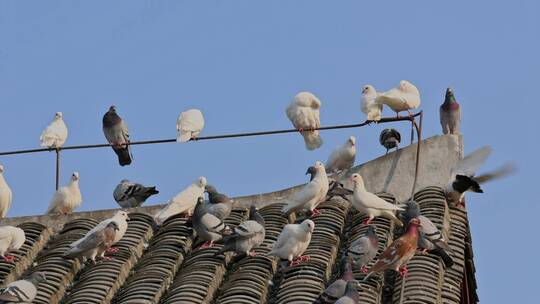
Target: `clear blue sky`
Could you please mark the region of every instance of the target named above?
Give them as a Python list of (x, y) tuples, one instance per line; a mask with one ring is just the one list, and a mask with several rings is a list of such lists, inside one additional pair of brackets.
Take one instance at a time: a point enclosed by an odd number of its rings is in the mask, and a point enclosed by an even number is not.
[[(537, 98), (540, 64), (540, 2), (532, 1), (383, 1), (376, 4), (357, 1), (274, 1), (267, 3), (251, 1), (56, 1), (1, 1), (0, 6), (0, 73), (1, 133), (0, 150), (39, 147), (39, 135), (57, 110), (63, 112), (70, 133), (67, 144), (104, 143), (100, 118), (112, 103), (129, 125), (133, 140), (174, 137), (177, 114), (193, 106), (202, 109), (206, 118), (205, 135), (234, 132), (290, 128), (284, 109), (294, 94), (302, 90), (312, 91), (322, 99), (321, 121), (324, 125), (364, 121), (359, 102), (362, 85), (369, 83), (382, 90), (395, 86), (400, 79), (411, 80), (422, 92), (426, 136), (439, 135), (438, 108), (450, 84), (463, 108), (463, 129), (466, 151), (488, 144), (495, 148), (486, 170), (513, 159), (520, 169), (517, 175), (485, 186), (485, 195), (470, 195), (469, 208), (480, 298), (483, 303), (532, 302), (539, 268), (533, 257), (540, 249), (537, 240), (539, 205), (533, 190), (536, 185), (540, 108)], [(331, 150), (351, 135), (358, 137), (358, 162), (368, 161), (384, 152), (376, 140), (381, 126), (324, 133), (325, 146), (313, 152), (306, 151), (298, 134), (220, 141), (134, 147), (134, 165), (121, 169), (111, 149), (66, 151), (62, 157), (62, 185), (74, 169), (80, 171), (84, 210), (115, 208), (111, 192), (120, 179), (127, 178), (157, 186), (161, 193), (148, 203), (164, 202), (201, 174), (222, 191), (233, 196), (273, 191), (304, 182), (306, 167), (318, 159), (324, 161)], [(5, 175), (15, 194), (9, 217), (44, 213), (54, 189), (54, 153), (0, 158), (6, 169)], [(407, 126), (395, 125), (407, 135)]]

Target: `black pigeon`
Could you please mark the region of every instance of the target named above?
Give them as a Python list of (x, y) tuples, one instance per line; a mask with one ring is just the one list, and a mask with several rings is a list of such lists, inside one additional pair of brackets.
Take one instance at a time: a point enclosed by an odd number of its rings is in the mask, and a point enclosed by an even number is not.
[(382, 131), (380, 135), (379, 140), (380, 144), (386, 148), (386, 154), (387, 154), (389, 150), (395, 148), (397, 149), (399, 145), (401, 140), (401, 136), (399, 132), (396, 130), (391, 128), (387, 128)]
[(103, 131), (107, 141), (111, 144), (114, 151), (117, 155), (119, 160), (119, 164), (123, 166), (131, 164), (132, 158), (129, 143), (130, 143), (128, 127), (121, 117), (117, 114), (115, 106), (111, 106), (108, 111), (103, 117)]

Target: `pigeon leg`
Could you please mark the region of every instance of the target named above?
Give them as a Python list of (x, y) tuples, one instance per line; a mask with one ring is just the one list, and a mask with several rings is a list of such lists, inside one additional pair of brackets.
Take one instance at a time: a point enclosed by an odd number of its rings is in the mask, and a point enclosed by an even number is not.
[(362, 222), (362, 224), (367, 225), (369, 225), (373, 219), (373, 218), (371, 215), (370, 217)]
[(10, 263), (14, 263), (15, 261), (15, 256), (7, 254), (3, 256), (2, 256), (5, 261), (6, 262)]
[(368, 271), (368, 269), (365, 265), (360, 268), (360, 272), (365, 273), (369, 272)]
[(209, 241), (211, 242), (207, 242), (201, 245), (198, 249), (202, 249), (211, 248), (213, 247), (213, 241)]
[(103, 259), (101, 260), (110, 261), (115, 259), (113, 257), (105, 256), (101, 258)]
[(296, 259), (302, 262), (306, 262), (310, 260), (310, 256), (306, 255), (302, 255), (300, 256)]
[(120, 251), (119, 248), (117, 248), (109, 247), (106, 251), (106, 253), (113, 254), (118, 253)]
[(315, 217), (320, 215), (320, 214), (323, 212), (317, 209), (315, 209), (311, 211), (311, 217)]
[(406, 276), (407, 276), (408, 272), (407, 266), (406, 265), (404, 266), (399, 269), (399, 274), (401, 278), (402, 276), (402, 278)]
[(417, 248), (417, 253), (424, 255), (428, 255), (429, 251), (428, 253), (428, 249), (424, 248)]
[(303, 128), (299, 128), (298, 131), (298, 132), (303, 133), (304, 131), (304, 129)]
[(257, 255), (257, 253), (253, 250), (250, 251), (246, 254), (251, 257), (256, 257)]

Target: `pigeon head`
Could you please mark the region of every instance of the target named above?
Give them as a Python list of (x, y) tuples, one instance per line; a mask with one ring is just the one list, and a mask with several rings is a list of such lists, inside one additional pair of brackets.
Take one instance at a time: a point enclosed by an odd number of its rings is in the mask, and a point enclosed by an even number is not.
[(418, 227), (421, 227), (421, 223), (419, 219), (418, 218), (414, 218), (410, 220), (407, 227), (407, 231), (415, 230), (416, 231)]
[(111, 105), (109, 109), (109, 112), (116, 113), (117, 109), (117, 107), (115, 105)]
[(207, 181), (205, 177), (203, 176), (202, 176), (198, 178), (196, 182), (197, 182), (197, 184), (201, 187), (206, 187)]
[(62, 112), (56, 112), (55, 115), (55, 119), (61, 119), (63, 116)]
[(117, 212), (114, 217), (118, 218), (122, 218), (126, 220), (129, 220), (128, 214), (124, 211), (121, 210)]
[(417, 217), (420, 213), (420, 211), (419, 206), (417, 202), (413, 200), (410, 200), (405, 203), (406, 207), (406, 213), (411, 217)]
[(448, 87), (446, 91), (445, 98), (445, 103), (454, 103), (456, 102), (453, 90), (452, 88)]
[(0, 173), (3, 173), (4, 171), (4, 166), (2, 165), (0, 165)]
[(364, 95), (368, 95), (372, 94), (376, 92), (375, 88), (371, 85), (365, 85), (362, 90), (362, 94)]
[(46, 276), (44, 272), (35, 272), (30, 275), (29, 279), (35, 283), (36, 284), (47, 281), (46, 280)]
[(205, 192), (210, 193), (217, 193), (217, 189), (212, 185), (208, 184), (205, 187)]
[(306, 219), (300, 224), (303, 226), (311, 233), (314, 231), (315, 224), (312, 220)]
[(112, 221), (106, 226), (113, 229), (116, 231), (120, 230), (119, 229), (118, 224), (114, 221)]
[(352, 146), (355, 146), (356, 140), (356, 139), (354, 136), (350, 136), (348, 139), (347, 143)]
[(352, 182), (356, 185), (356, 184), (363, 185), (364, 183), (363, 179), (361, 175), (357, 173), (353, 173), (355, 174), (352, 174), (350, 178)]
[(197, 205), (201, 205), (204, 204), (204, 197), (200, 196), (201, 197), (198, 197), (197, 201)]
[(72, 173), (71, 180), (73, 181), (77, 181), (81, 178), (80, 177), (79, 173), (75, 171), (75, 172)]

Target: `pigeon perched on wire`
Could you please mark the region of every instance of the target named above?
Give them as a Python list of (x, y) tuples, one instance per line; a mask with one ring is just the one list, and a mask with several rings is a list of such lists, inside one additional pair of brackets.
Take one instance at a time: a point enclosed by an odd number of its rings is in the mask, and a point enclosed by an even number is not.
[(178, 118), (176, 127), (178, 135), (177, 136), (177, 142), (186, 142), (193, 139), (196, 140), (198, 136), (204, 127), (204, 120), (203, 115), (201, 111), (197, 109), (191, 109), (181, 113)]
[(226, 228), (224, 221), (215, 215), (210, 213), (206, 210), (203, 197), (199, 197), (196, 205), (191, 219), (193, 228), (197, 234), (200, 240), (207, 241), (199, 247), (200, 249), (213, 247), (215, 241), (221, 240), (223, 236), (223, 232)]
[(159, 193), (155, 186), (147, 187), (139, 183), (130, 182), (128, 179), (124, 179), (117, 185), (113, 193), (114, 200), (123, 208), (139, 207), (151, 196)]
[(40, 136), (41, 146), (46, 147), (53, 148), (57, 148), (62, 146), (65, 142), (68, 136), (68, 130), (63, 120), (63, 116), (62, 112), (56, 112), (53, 120), (45, 129)]
[(342, 146), (337, 147), (330, 155), (326, 163), (325, 167), (326, 173), (330, 174), (340, 172), (340, 171), (350, 169), (354, 165), (356, 154), (356, 139), (354, 136), (350, 136), (345, 142)]
[(461, 113), (460, 104), (456, 100), (452, 88), (447, 88), (444, 103), (440, 107), (440, 121), (443, 132), (443, 134), (460, 134)]
[(405, 211), (401, 213), (403, 222), (409, 222), (411, 219), (416, 218), (420, 221), (418, 247), (419, 250), (426, 251), (441, 257), (446, 267), (451, 267), (454, 263), (453, 259), (451, 256), (452, 251), (448, 244), (448, 241), (444, 234), (440, 231), (430, 219), (420, 214), (420, 208), (418, 203), (414, 200), (405, 201)]
[(311, 240), (311, 237), (315, 227), (315, 223), (308, 219), (299, 224), (286, 224), (273, 246), (272, 250), (268, 254), (268, 256), (276, 256), (289, 262), (289, 266), (293, 266), (297, 265), (301, 262), (309, 260), (309, 256), (304, 256), (303, 254), (307, 248)]
[(7, 183), (4, 176), (4, 166), (0, 164), (0, 218), (5, 218), (11, 206), (12, 200), (12, 191), (8, 184)]
[[(86, 233), (84, 237), (70, 244), (71, 248), (78, 246), (83, 240), (93, 234), (106, 228), (111, 222), (116, 222), (118, 229), (115, 233), (113, 242), (111, 246), (121, 240), (126, 232), (128, 227), (127, 221), (129, 220), (128, 214), (124, 211), (120, 210), (112, 217), (104, 220), (97, 224), (96, 226)], [(117, 248), (113, 248), (109, 246), (109, 248), (105, 251), (100, 253), (100, 257), (104, 259), (105, 252), (110, 253), (115, 253), (120, 250)]]
[(69, 184), (67, 186), (61, 187), (55, 192), (47, 210), (46, 214), (61, 214), (65, 215), (70, 214), (77, 208), (81, 205), (82, 198), (79, 186), (79, 181), (80, 177), (78, 172), (74, 172), (71, 177)]
[(7, 262), (13, 263), (16, 257), (7, 253), (20, 249), (26, 240), (25, 232), (20, 228), (12, 226), (0, 226), (0, 256)]
[(232, 234), (223, 237), (224, 246), (216, 253), (216, 255), (231, 251), (237, 254), (245, 254), (251, 256), (256, 256), (256, 252), (251, 250), (253, 248), (263, 243), (265, 236), (265, 222), (263, 217), (261, 216), (256, 207), (252, 206), (250, 209), (250, 215), (249, 220), (243, 222), (234, 229)]
[(488, 145), (472, 152), (456, 163), (451, 170), (450, 180), (446, 188), (446, 194), (449, 202), (457, 206), (463, 206), (463, 199), (465, 192), (469, 191), (479, 193), (484, 193), (480, 185), (486, 182), (509, 175), (515, 171), (515, 167), (511, 164), (507, 164), (491, 172), (480, 175), (476, 175), (476, 173), (483, 164), (490, 154), (492, 150)]
[(15, 281), (9, 284), (4, 288), (0, 289), (0, 304), (6, 303), (32, 303), (35, 298), (37, 294), (37, 288), (40, 283), (46, 281), (46, 276), (44, 272), (33, 272), (28, 278), (20, 280)]
[(381, 119), (381, 115), (383, 106), (376, 101), (378, 94), (373, 86), (369, 85), (365, 85), (362, 90), (361, 107), (362, 112), (367, 115), (367, 120), (372, 121), (378, 121)]
[[(114, 242), (115, 237), (116, 233), (119, 229), (118, 224), (114, 221), (112, 221), (107, 224), (105, 228), (96, 231), (87, 236), (84, 236), (76, 246), (72, 247), (67, 251), (62, 256), (67, 259), (84, 258), (88, 258), (95, 264), (95, 260), (96, 256), (101, 256), (111, 247)], [(110, 258), (104, 258), (107, 259), (112, 259)]]
[(305, 210), (310, 212), (311, 216), (316, 216), (320, 214), (320, 211), (315, 208), (325, 200), (329, 188), (329, 184), (324, 165), (318, 160), (314, 165), (308, 168), (306, 174), (312, 174), (312, 180), (306, 184), (299, 190), (291, 195), (288, 201), (287, 205), (283, 206), (282, 211), (286, 217), (293, 212)]
[(129, 136), (130, 138), (128, 127), (124, 120), (117, 114), (117, 109), (115, 106), (111, 106), (108, 111), (103, 117), (103, 131), (105, 136), (107, 140), (118, 157), (119, 163), (122, 167), (123, 166), (131, 164), (132, 160), (131, 149), (129, 144), (130, 142)]
[(364, 273), (368, 271), (367, 265), (376, 255), (378, 251), (379, 240), (376, 231), (376, 227), (372, 225), (369, 225), (366, 235), (359, 238), (351, 243), (346, 251), (346, 255), (351, 258), (355, 266), (360, 265), (360, 271)]
[(346, 288), (345, 295), (337, 300), (334, 304), (356, 304), (360, 303), (360, 297), (357, 288), (359, 285), (358, 281), (354, 280), (353, 281), (349, 281), (346, 286)]
[(388, 129), (385, 129), (381, 132), (379, 137), (379, 141), (382, 146), (386, 148), (386, 155), (390, 149), (396, 148), (396, 152), (399, 147), (399, 146), (401, 139), (401, 135), (397, 130), (390, 128), (386, 128)]
[(405, 80), (401, 80), (398, 87), (392, 89), (383, 93), (379, 93), (377, 99), (377, 103), (386, 105), (392, 109), (396, 114), (399, 118), (399, 112), (406, 111), (412, 116), (411, 110), (419, 107), (421, 102), (419, 90), (411, 83)]
[(346, 256), (341, 262), (340, 269), (341, 273), (341, 277), (330, 284), (320, 296), (314, 304), (333, 303), (340, 298), (345, 295), (347, 283), (354, 280), (353, 276), (352, 265), (352, 259)]
[(316, 96), (309, 92), (300, 92), (295, 96), (293, 100), (287, 108), (286, 111), (287, 116), (297, 130), (301, 133), (304, 139), (307, 150), (313, 150), (319, 148), (323, 143), (323, 141), (318, 130), (313, 130), (320, 127), (320, 112), (321, 102)]
[(191, 217), (196, 204), (199, 197), (203, 196), (207, 182), (206, 178), (203, 176), (201, 176), (190, 185), (182, 191), (177, 194), (171, 199), (169, 200), (167, 205), (158, 212), (154, 217), (154, 219), (158, 225), (162, 224), (170, 217), (177, 214), (181, 214), (186, 213), (188, 218)]
[(408, 224), (406, 232), (403, 235), (393, 242), (382, 252), (377, 261), (371, 268), (363, 281), (367, 281), (371, 275), (377, 272), (383, 271), (388, 269), (397, 271), (402, 278), (407, 275), (408, 270), (406, 265), (415, 254), (417, 248), (419, 229), (421, 225), (419, 219), (413, 218)]
[(402, 222), (394, 215), (395, 211), (401, 211), (404, 209), (388, 202), (374, 194), (366, 190), (363, 179), (359, 174), (355, 173), (350, 178), (354, 186), (354, 190), (352, 204), (359, 212), (368, 214), (368, 218), (364, 222), (366, 225), (371, 223), (374, 218), (381, 216), (389, 219), (399, 226), (403, 226)]

